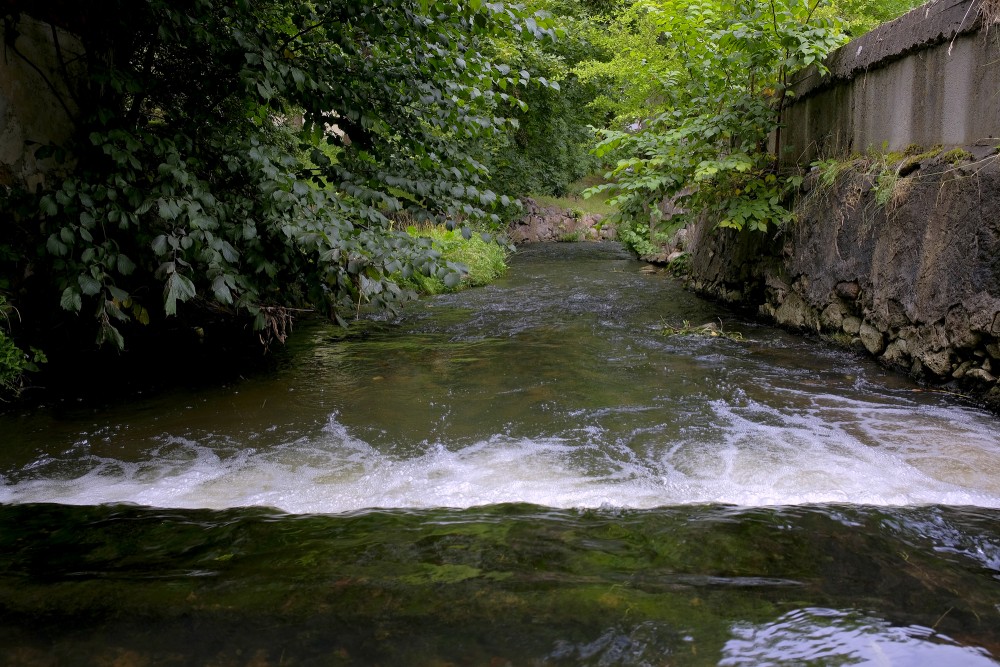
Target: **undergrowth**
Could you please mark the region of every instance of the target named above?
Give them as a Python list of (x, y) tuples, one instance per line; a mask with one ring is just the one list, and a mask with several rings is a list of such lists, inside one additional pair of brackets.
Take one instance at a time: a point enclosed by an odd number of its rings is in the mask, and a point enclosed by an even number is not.
[(457, 280), (448, 275), (444, 277), (414, 273), (408, 277), (399, 277), (400, 286), (412, 288), (419, 293), (431, 295), (455, 291), (469, 287), (485, 285), (495, 281), (506, 272), (509, 249), (487, 234), (473, 232), (467, 228), (450, 230), (443, 226), (430, 224), (407, 226), (407, 232), (413, 237), (430, 239), (434, 250), (440, 253), (440, 263), (454, 265), (460, 269), (461, 278)]
[(19, 395), (24, 384), (25, 373), (38, 371), (38, 364), (46, 362), (45, 355), (39, 350), (32, 348), (29, 354), (19, 347), (9, 335), (9, 325), (11, 313), (14, 309), (8, 304), (4, 296), (0, 294), (0, 401)]
[[(842, 175), (849, 173), (862, 174), (871, 181), (874, 200), (877, 205), (890, 211), (895, 209), (901, 203), (913, 182), (913, 173), (920, 169), (921, 162), (941, 156), (942, 161), (951, 162), (960, 149), (941, 155), (943, 148), (939, 145), (927, 150), (913, 143), (901, 152), (885, 152), (872, 149), (863, 155), (855, 154), (845, 160), (830, 159), (818, 160), (811, 165), (818, 173), (817, 189), (821, 192), (829, 191), (837, 184)], [(969, 155), (964, 151), (960, 151), (964, 155)]]
[(608, 203), (604, 197), (599, 196), (585, 197), (583, 192), (604, 182), (603, 175), (595, 174), (578, 180), (570, 184), (565, 195), (561, 197), (557, 197), (542, 195), (534, 195), (530, 196), (540, 205), (555, 207), (572, 211), (579, 217), (590, 214), (608, 216), (614, 213), (617, 209)]

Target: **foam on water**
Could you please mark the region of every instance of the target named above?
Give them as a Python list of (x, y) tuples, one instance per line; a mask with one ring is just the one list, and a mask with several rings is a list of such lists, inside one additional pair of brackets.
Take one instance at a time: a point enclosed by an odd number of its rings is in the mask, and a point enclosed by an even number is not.
[(604, 506), (642, 508), (691, 503), (726, 503), (748, 506), (842, 503), (877, 505), (943, 504), (1000, 507), (1000, 438), (988, 415), (955, 407), (919, 406), (892, 400), (866, 401), (819, 393), (795, 405), (770, 406), (746, 399), (737, 402), (711, 401), (711, 421), (678, 431), (665, 409), (663, 429), (644, 427), (626, 436), (610, 434), (601, 427), (602, 411), (580, 416), (581, 426), (567, 432), (526, 437), (499, 434), (471, 444), (426, 442), (406, 456), (385, 451), (354, 436), (334, 415), (323, 430), (276, 446), (250, 448), (219, 435), (160, 435), (157, 445), (133, 460), (94, 453), (82, 445), (55, 456), (49, 454), (3, 476), (0, 503), (49, 502), (88, 504), (119, 502), (178, 508), (266, 506), (296, 513), (335, 513), (375, 507), (463, 507), (520, 501), (559, 508)]
[(985, 649), (963, 646), (929, 628), (917, 626), (899, 626), (886, 620), (856, 612), (819, 608), (794, 609), (773, 621), (757, 626), (747, 623), (736, 624), (733, 638), (726, 643), (719, 665), (726, 667), (750, 667), (758, 665), (848, 664), (879, 665), (995, 665), (993, 658)]

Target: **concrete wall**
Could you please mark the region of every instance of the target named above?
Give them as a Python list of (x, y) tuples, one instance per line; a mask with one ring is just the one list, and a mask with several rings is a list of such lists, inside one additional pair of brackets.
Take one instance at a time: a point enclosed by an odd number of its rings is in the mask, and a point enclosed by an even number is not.
[(1000, 24), (984, 27), (980, 0), (934, 0), (842, 47), (828, 58), (829, 76), (820, 78), (814, 68), (803, 73), (794, 83), (795, 101), (784, 110), (781, 158), (784, 164), (809, 164), (813, 159), (841, 156), (874, 148), (898, 152), (913, 144), (929, 147), (940, 144), (947, 146), (971, 145), (1000, 137)]
[[(73, 128), (72, 116), (77, 111), (66, 83), (66, 76), (82, 65), (82, 48), (78, 40), (51, 25), (23, 16), (16, 26), (16, 39), (9, 43), (0, 33), (0, 186), (25, 185), (30, 189), (44, 181), (44, 174), (57, 166), (51, 160), (37, 161), (29, 147), (35, 144), (62, 144), (70, 135)], [(57, 57), (61, 51), (62, 61)]]

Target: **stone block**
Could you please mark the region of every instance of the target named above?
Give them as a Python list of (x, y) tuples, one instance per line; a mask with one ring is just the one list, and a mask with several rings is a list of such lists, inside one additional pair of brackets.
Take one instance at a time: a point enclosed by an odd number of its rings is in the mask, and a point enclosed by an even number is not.
[(900, 338), (895, 340), (887, 346), (882, 358), (884, 362), (890, 365), (905, 368), (910, 365), (910, 357), (907, 348), (907, 344), (905, 340)]
[(987, 371), (980, 368), (974, 368), (967, 371), (965, 375), (966, 377), (988, 384), (996, 383), (997, 378)]
[(961, 306), (950, 310), (947, 315), (945, 321), (945, 334), (949, 342), (952, 347), (970, 349), (976, 347), (981, 341), (981, 336), (977, 333), (971, 330), (968, 313)]
[(952, 374), (953, 379), (960, 379), (964, 377), (969, 370), (973, 368), (973, 362), (968, 360), (961, 363), (956, 370)]
[(921, 362), (926, 369), (938, 376), (944, 377), (950, 375), (952, 371), (951, 362), (951, 354), (950, 350), (941, 350), (934, 352), (929, 352), (921, 356)]
[(838, 296), (849, 301), (856, 301), (860, 295), (861, 289), (857, 282), (841, 282), (836, 285), (835, 290)]
[(775, 318), (778, 323), (784, 326), (801, 329), (810, 328), (815, 329), (816, 315), (812, 308), (797, 293), (789, 293), (783, 302), (777, 309), (775, 313)]
[(820, 315), (820, 323), (825, 329), (836, 330), (840, 330), (843, 324), (843, 321), (848, 312), (840, 301), (834, 301), (827, 306)]
[(884, 349), (884, 338), (882, 333), (868, 323), (863, 323), (859, 328), (859, 336), (868, 352), (874, 355), (880, 355)]

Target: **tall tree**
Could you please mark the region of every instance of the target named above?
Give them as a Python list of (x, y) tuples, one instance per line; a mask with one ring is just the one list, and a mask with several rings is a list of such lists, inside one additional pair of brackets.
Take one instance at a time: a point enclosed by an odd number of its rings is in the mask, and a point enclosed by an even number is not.
[[(692, 214), (710, 210), (721, 226), (765, 230), (769, 224), (786, 222), (791, 215), (784, 205), (787, 193), (798, 185), (797, 177), (786, 178), (775, 172), (775, 154), (768, 150), (768, 136), (778, 128), (781, 109), (789, 92), (789, 76), (810, 64), (822, 68), (826, 54), (845, 40), (835, 24), (816, 13), (821, 0), (640, 0), (623, 11), (605, 37), (618, 55), (609, 63), (584, 63), (577, 69), (581, 78), (607, 78), (623, 91), (617, 100), (603, 100), (627, 128), (606, 130), (597, 153), (620, 158), (610, 175), (614, 180), (598, 190), (614, 197), (620, 208), (619, 234), (640, 253), (652, 252), (649, 221), (660, 217), (660, 202), (670, 198)], [(672, 223), (683, 223), (685, 216), (677, 216)]]
[(549, 85), (520, 89), (515, 94), (526, 106), (515, 110), (516, 127), (511, 127), (487, 150), (484, 158), (490, 166), (492, 188), (513, 195), (536, 194), (561, 196), (572, 182), (595, 171), (601, 163), (590, 152), (595, 142), (593, 127), (605, 125), (604, 112), (590, 102), (602, 91), (591, 81), (583, 81), (572, 71), (580, 62), (607, 59), (611, 55), (592, 38), (599, 32), (601, 15), (591, 2), (580, 0), (532, 0), (527, 7), (550, 15), (562, 29), (563, 36), (557, 40), (494, 40), (493, 47), (502, 59), (544, 78)]

